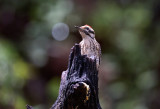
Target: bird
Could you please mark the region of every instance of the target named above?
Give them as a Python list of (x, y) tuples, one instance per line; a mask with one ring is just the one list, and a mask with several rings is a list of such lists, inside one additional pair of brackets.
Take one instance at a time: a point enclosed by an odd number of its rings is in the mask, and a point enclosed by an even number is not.
[(87, 57), (93, 59), (91, 60), (96, 60), (96, 64), (97, 70), (99, 69), (101, 56), (101, 47), (99, 43), (97, 41), (95, 37), (95, 32), (92, 27), (86, 24), (87, 25), (81, 26), (75, 26), (75, 28), (77, 28), (82, 38), (82, 40), (79, 44), (81, 49), (81, 55), (87, 55)]

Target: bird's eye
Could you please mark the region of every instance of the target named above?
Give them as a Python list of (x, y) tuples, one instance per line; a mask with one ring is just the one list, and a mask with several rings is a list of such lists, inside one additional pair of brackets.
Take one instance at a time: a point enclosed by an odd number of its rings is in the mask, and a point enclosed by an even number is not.
[(88, 29), (90, 28), (86, 27), (87, 30), (90, 30)]

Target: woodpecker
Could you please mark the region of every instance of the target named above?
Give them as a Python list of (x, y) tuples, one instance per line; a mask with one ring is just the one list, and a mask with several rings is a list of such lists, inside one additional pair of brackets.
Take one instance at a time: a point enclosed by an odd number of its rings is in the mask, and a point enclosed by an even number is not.
[(100, 44), (96, 41), (95, 37), (95, 33), (91, 26), (87, 25), (83, 25), (85, 26), (76, 26), (74, 27), (78, 29), (80, 34), (82, 37), (82, 41), (79, 43), (81, 47), (81, 55), (87, 55), (87, 57), (92, 59), (95, 60), (96, 60), (97, 71), (99, 69), (101, 54), (101, 49)]

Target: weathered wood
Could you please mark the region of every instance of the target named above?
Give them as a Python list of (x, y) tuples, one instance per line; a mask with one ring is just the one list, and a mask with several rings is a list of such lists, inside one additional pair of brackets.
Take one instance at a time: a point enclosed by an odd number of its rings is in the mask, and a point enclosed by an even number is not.
[[(67, 70), (62, 72), (61, 78), (61, 82), (59, 91), (59, 95), (56, 101), (51, 108), (52, 109), (101, 109), (101, 107), (99, 103), (98, 92), (98, 71), (96, 67), (96, 61), (91, 59), (84, 55), (81, 55), (81, 50), (79, 45), (77, 43), (71, 50), (70, 56), (69, 59), (68, 68)], [(30, 107), (27, 109), (32, 109), (32, 107)]]

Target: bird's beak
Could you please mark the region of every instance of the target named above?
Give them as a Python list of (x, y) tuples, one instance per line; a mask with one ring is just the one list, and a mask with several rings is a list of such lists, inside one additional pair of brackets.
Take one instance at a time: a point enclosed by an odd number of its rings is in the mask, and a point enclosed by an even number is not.
[(78, 30), (83, 32), (84, 31), (80, 26), (76, 26), (74, 27), (78, 29)]
[(75, 28), (79, 28), (79, 26), (75, 26)]

